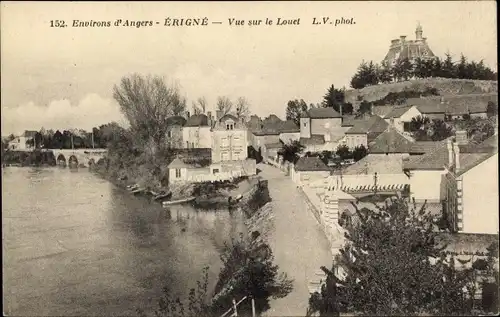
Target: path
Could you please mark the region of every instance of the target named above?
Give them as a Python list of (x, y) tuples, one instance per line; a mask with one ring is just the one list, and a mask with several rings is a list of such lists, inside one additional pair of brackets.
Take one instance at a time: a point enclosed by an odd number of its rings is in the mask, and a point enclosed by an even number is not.
[(259, 175), (268, 180), (269, 187), (274, 212), (275, 230), (269, 234), (269, 242), (275, 257), (275, 263), (279, 265), (280, 271), (286, 272), (290, 278), (294, 279), (294, 289), (289, 295), (282, 299), (270, 300), (271, 309), (264, 314), (268, 316), (305, 316), (307, 310), (309, 296), (308, 285), (310, 280), (317, 280), (316, 273), (322, 265), (330, 267), (332, 263), (332, 257), (328, 241), (319, 224), (291, 179), (278, 169), (269, 165), (259, 164), (258, 169), (262, 170)]

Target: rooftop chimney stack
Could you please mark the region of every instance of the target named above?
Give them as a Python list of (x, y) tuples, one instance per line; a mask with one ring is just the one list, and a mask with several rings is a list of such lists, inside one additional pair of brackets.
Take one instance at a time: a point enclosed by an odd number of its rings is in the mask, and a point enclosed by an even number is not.
[(448, 167), (451, 168), (454, 164), (454, 157), (453, 144), (451, 139), (448, 139), (447, 141), (448, 159)]
[(459, 171), (461, 167), (460, 166), (460, 153), (459, 146), (457, 142), (456, 141), (453, 145), (455, 157), (455, 170), (458, 171)]

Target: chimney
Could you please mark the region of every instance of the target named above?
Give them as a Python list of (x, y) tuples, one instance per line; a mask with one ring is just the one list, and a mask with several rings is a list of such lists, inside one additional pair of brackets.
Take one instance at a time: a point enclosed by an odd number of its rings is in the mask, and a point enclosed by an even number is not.
[(453, 144), (451, 139), (448, 139), (447, 141), (448, 159), (448, 167), (451, 168), (454, 164), (454, 157)]
[(458, 171), (459, 171), (461, 167), (460, 166), (460, 152), (458, 143), (455, 142), (453, 145), (454, 149), (455, 159), (455, 170)]
[(219, 121), (221, 119), (222, 115), (222, 110), (217, 110), (216, 113), (216, 120)]
[(467, 131), (463, 130), (458, 130), (460, 131), (456, 131), (456, 143), (459, 145), (466, 145), (468, 144)]

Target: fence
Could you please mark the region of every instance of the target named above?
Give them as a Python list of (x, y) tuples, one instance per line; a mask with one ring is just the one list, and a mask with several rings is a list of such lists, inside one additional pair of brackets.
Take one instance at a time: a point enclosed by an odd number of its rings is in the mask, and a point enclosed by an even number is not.
[[(232, 307), (223, 314), (222, 313), (221, 317), (227, 317), (225, 316), (232, 317), (236, 317), (238, 316), (237, 307), (239, 305), (247, 299), (249, 298), (246, 296), (245, 296), (237, 302), (235, 301), (237, 300), (233, 299), (233, 307)], [(252, 317), (255, 317), (256, 315), (255, 306), (255, 302), (253, 298), (251, 298), (252, 310)], [(229, 313), (233, 312), (232, 313), (232, 314)]]

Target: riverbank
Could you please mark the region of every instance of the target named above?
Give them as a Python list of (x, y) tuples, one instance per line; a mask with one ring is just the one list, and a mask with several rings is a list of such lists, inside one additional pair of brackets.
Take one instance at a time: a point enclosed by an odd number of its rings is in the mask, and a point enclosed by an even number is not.
[(2, 153), (1, 160), (2, 166), (17, 166), (21, 167), (30, 166), (42, 167), (55, 166), (56, 164), (56, 159), (52, 152), (47, 152), (38, 150), (30, 151), (17, 151), (7, 150)]

